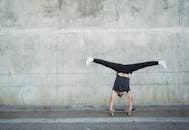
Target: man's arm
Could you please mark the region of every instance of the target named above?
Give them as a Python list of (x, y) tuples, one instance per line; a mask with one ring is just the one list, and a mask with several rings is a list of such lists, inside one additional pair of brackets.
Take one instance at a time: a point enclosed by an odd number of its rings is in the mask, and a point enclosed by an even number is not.
[(113, 89), (112, 92), (110, 99), (110, 111), (113, 112), (115, 111), (113, 107), (115, 98), (116, 97), (116, 93)]

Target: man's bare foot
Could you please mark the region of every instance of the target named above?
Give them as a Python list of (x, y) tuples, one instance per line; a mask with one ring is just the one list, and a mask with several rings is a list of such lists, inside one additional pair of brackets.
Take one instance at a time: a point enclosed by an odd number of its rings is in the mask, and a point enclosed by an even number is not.
[(162, 65), (166, 70), (167, 66), (166, 61), (165, 60), (161, 60), (157, 62), (159, 63), (157, 64)]
[(91, 57), (87, 57), (86, 61), (85, 65), (86, 63), (86, 68), (94, 59)]

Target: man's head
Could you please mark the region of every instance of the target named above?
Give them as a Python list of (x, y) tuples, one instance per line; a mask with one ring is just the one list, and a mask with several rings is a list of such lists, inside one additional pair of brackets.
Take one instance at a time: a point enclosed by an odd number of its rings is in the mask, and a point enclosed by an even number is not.
[(124, 92), (117, 92), (117, 94), (120, 98), (121, 97), (124, 95)]

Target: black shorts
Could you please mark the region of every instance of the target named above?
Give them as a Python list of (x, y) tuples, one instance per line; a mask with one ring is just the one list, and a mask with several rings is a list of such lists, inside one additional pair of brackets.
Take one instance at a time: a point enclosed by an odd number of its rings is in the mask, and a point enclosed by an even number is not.
[(117, 76), (115, 80), (114, 85), (112, 90), (116, 91), (117, 92), (122, 92), (126, 91), (128, 94), (128, 92), (130, 89), (129, 85), (129, 81), (130, 79), (126, 77), (122, 77), (118, 75)]

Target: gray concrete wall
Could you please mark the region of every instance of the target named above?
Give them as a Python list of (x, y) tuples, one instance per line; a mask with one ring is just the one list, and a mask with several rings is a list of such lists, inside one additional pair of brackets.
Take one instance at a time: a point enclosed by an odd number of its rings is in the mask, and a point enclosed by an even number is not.
[[(131, 79), (131, 88), (134, 93), (134, 100), (135, 104), (141, 104), (152, 105), (150, 104), (170, 105), (189, 104), (189, 57), (187, 53), (189, 49), (189, 0), (0, 0), (0, 104), (27, 105), (108, 105), (111, 91), (115, 77), (115, 72), (100, 65), (92, 64), (86, 70), (85, 65), (85, 60), (86, 56), (90, 56), (116, 62), (125, 63), (132, 63), (153, 60), (165, 59), (168, 65), (168, 69), (164, 69), (160, 66), (156, 66), (138, 71), (132, 74)], [(126, 96), (117, 99), (116, 104), (127, 104)]]

